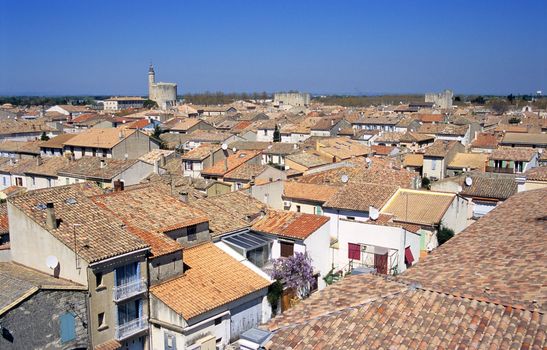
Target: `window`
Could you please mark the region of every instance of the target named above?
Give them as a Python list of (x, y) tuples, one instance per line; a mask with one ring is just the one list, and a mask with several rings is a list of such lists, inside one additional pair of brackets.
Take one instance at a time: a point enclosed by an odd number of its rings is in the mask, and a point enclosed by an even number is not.
[(280, 241), (280, 253), (281, 257), (289, 257), (293, 255), (294, 253), (294, 243), (290, 242), (282, 241)]
[(96, 279), (96, 287), (98, 287), (102, 286), (103, 282), (103, 274), (101, 272), (97, 272), (95, 275)]
[(431, 168), (432, 170), (436, 170), (436, 164), (437, 160), (433, 159), (431, 162)]
[(36, 185), (36, 179), (33, 175), (32, 177), (31, 175), (32, 185)]
[(142, 313), (142, 299), (133, 300), (128, 302), (124, 304), (118, 304), (118, 325), (123, 325), (127, 323), (137, 319), (141, 317)]
[(172, 350), (176, 349), (176, 343), (175, 336), (171, 334), (165, 333), (164, 341), (166, 350)]
[(21, 187), (23, 186), (22, 178), (21, 177), (17, 177), (15, 178), (16, 186)]
[(96, 157), (96, 150), (97, 152), (96, 148), (92, 148), (92, 156), (95, 157)]
[(323, 213), (321, 206), (316, 206), (315, 209), (315, 214), (318, 215), (322, 215)]
[(7, 186), (7, 181), (6, 177), (4, 177), (2, 178), (3, 186)]
[(197, 238), (196, 230), (196, 226), (191, 226), (187, 228), (187, 233), (188, 241), (195, 241)]
[(65, 179), (66, 185), (69, 185), (69, 178), (67, 178)]
[(116, 268), (115, 273), (115, 286), (121, 286), (126, 285), (139, 280), (140, 278), (140, 266), (138, 262), (134, 262), (129, 264)]
[(361, 260), (361, 247), (359, 244), (349, 243), (348, 244), (348, 259), (355, 260)]
[(60, 330), (61, 342), (64, 343), (74, 340), (76, 338), (75, 323), (75, 318), (73, 314), (71, 313), (64, 313), (60, 318)]
[(105, 326), (106, 325), (105, 322), (105, 317), (104, 312), (102, 312), (98, 314), (98, 327), (99, 329)]
[(296, 205), (296, 210), (297, 212), (301, 212), (301, 206), (300, 205)]
[(222, 322), (222, 317), (219, 317), (215, 319), (214, 322), (215, 325), (220, 325)]
[(52, 186), (52, 182), (50, 178), (48, 178), (47, 181), (47, 187), (51, 187)]
[(107, 150), (106, 149), (102, 149), (102, 157), (107, 157)]
[(267, 135), (267, 130), (263, 130), (263, 135)]
[(347, 221), (348, 220), (355, 221), (355, 217), (351, 216), (346, 216)]
[(189, 161), (185, 161), (187, 162), (184, 162), (185, 168), (185, 170), (193, 170), (193, 162)]

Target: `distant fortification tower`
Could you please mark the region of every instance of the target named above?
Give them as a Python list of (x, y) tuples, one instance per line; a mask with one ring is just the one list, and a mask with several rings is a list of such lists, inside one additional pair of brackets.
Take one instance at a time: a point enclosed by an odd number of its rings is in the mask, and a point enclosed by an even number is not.
[(154, 69), (152, 65), (150, 65), (148, 73), (149, 99), (156, 102), (159, 108), (163, 110), (171, 109), (177, 105), (177, 84), (171, 83), (155, 82), (155, 73)]

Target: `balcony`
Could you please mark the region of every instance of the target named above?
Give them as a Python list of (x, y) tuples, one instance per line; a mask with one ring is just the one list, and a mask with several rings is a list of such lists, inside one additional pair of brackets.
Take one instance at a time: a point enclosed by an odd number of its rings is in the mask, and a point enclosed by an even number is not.
[(142, 316), (141, 318), (137, 318), (121, 325), (116, 326), (115, 333), (116, 340), (121, 341), (141, 332), (142, 332), (148, 329), (148, 320)]
[(510, 174), (514, 174), (515, 172), (514, 168), (510, 167), (506, 167), (502, 168), (496, 167), (487, 166), (486, 168), (486, 172), (501, 173)]
[(118, 286), (114, 286), (113, 291), (113, 298), (115, 302), (122, 301), (129, 298), (146, 292), (147, 288), (146, 279), (137, 279), (135, 280)]

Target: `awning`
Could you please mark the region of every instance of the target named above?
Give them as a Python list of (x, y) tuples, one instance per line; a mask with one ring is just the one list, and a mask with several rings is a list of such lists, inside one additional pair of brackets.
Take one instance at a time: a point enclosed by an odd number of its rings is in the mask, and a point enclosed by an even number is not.
[(410, 247), (406, 247), (405, 250), (405, 261), (406, 265), (412, 265), (413, 261), (414, 263), (414, 258), (412, 253)]
[(221, 240), (227, 243), (237, 247), (246, 251), (252, 250), (269, 244), (273, 240), (268, 239), (261, 235), (256, 234), (249, 232), (241, 233), (225, 237), (224, 236)]

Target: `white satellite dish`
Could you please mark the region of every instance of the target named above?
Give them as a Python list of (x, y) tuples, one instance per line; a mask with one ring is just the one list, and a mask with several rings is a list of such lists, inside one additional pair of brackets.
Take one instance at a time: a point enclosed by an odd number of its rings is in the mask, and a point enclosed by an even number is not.
[(224, 142), (221, 146), (222, 150), (226, 151), (228, 149), (228, 145), (225, 143)]
[(341, 181), (344, 183), (347, 183), (349, 180), (349, 176), (345, 174), (344, 173), (341, 177)]
[(54, 269), (58, 266), (59, 262), (57, 258), (58, 257), (52, 256), (48, 256), (46, 259), (46, 264), (50, 269)]
[(472, 178), (468, 176), (468, 177), (465, 178), (465, 183), (467, 186), (471, 186), (473, 182)]
[(236, 153), (237, 152), (237, 148), (235, 147), (232, 148), (233, 153)]
[(369, 215), (370, 219), (375, 220), (377, 220), (378, 219), (380, 214), (378, 209), (372, 206), (369, 206)]

